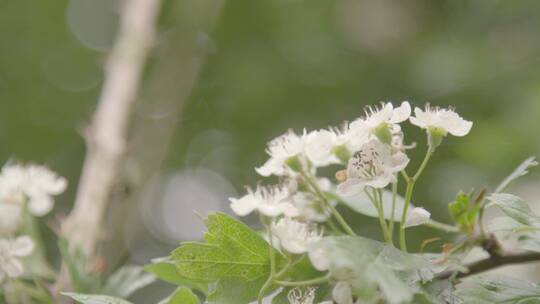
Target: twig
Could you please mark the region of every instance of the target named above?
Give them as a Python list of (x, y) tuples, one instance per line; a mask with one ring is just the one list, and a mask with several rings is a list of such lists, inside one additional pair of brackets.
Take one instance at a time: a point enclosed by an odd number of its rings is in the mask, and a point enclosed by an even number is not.
[[(94, 117), (85, 135), (87, 146), (87, 153), (73, 210), (62, 224), (62, 233), (68, 240), (71, 246), (81, 248), (86, 255), (90, 257), (94, 254), (99, 237), (104, 213), (108, 205), (113, 190), (118, 181), (123, 165), (127, 143), (127, 136), (133, 105), (138, 94), (146, 59), (153, 42), (155, 34), (155, 26), (160, 4), (160, 0), (130, 0), (124, 2), (123, 10), (118, 37), (105, 69), (105, 79), (100, 100)], [(59, 281), (56, 286), (56, 291), (62, 290), (67, 282)], [(63, 276), (65, 281), (65, 271)]]
[[(514, 264), (525, 263), (529, 262), (540, 261), (540, 253), (529, 253), (510, 255), (501, 255), (493, 253), (489, 258), (475, 262), (465, 266), (468, 270), (468, 272), (461, 272), (457, 274), (457, 278), (462, 278), (497, 268), (505, 265)], [(437, 276), (438, 278), (442, 279), (446, 279), (452, 276), (456, 272), (452, 271), (446, 271)]]

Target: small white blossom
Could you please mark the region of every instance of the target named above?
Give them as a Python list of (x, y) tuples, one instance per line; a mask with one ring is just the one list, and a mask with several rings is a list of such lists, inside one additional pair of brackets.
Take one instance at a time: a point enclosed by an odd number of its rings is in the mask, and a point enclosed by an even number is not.
[(465, 120), (461, 117), (452, 109), (443, 109), (436, 107), (431, 107), (427, 104), (424, 111), (418, 107), (414, 109), (415, 115), (410, 117), (410, 121), (412, 124), (424, 129), (437, 128), (456, 136), (464, 136), (468, 134), (472, 128), (473, 122)]
[(404, 101), (398, 108), (394, 108), (392, 103), (388, 102), (382, 105), (381, 109), (369, 107), (366, 108), (365, 112), (366, 116), (355, 121), (350, 125), (364, 125), (370, 132), (377, 128), (382, 124), (386, 124), (390, 125), (400, 123), (408, 119), (411, 113), (411, 108), (408, 102)]
[(292, 204), (291, 197), (288, 187), (276, 186), (270, 187), (258, 186), (255, 191), (249, 188), (248, 189), (248, 193), (239, 199), (233, 198), (229, 198), (232, 210), (239, 216), (245, 216), (256, 210), (266, 216), (275, 217), (283, 214), (291, 217), (298, 216), (298, 209)]
[(29, 236), (20, 236), (13, 240), (11, 239), (0, 239), (0, 281), (4, 280), (6, 276), (11, 278), (15, 278), (20, 276), (24, 273), (24, 269), (23, 265), (19, 259), (21, 257), (27, 256), (31, 254), (34, 248), (34, 243)]
[(366, 136), (375, 135), (380, 138), (384, 137), (386, 142), (391, 140), (391, 130), (395, 124), (401, 123), (409, 118), (411, 111), (410, 104), (405, 100), (399, 107), (394, 108), (391, 102), (383, 103), (381, 109), (377, 108), (367, 107), (365, 110), (365, 117), (360, 118), (352, 122), (349, 127), (350, 131), (356, 134), (356, 135), (360, 140), (365, 139)]
[(422, 225), (428, 222), (430, 218), (431, 214), (426, 210), (424, 208), (416, 207), (415, 207), (407, 214), (407, 218), (404, 227), (410, 227)]
[(266, 152), (270, 157), (263, 166), (256, 168), (257, 173), (265, 177), (273, 175), (282, 176), (292, 172), (286, 165), (286, 161), (293, 157), (300, 155), (304, 152), (305, 140), (305, 136), (299, 136), (290, 129), (288, 132), (270, 141), (268, 144)]
[(406, 154), (400, 151), (393, 153), (391, 146), (385, 144), (376, 139), (373, 139), (368, 142), (358, 151), (354, 155), (349, 161), (347, 168), (347, 179), (342, 183), (338, 185), (337, 193), (342, 196), (351, 196), (361, 193), (366, 186), (370, 186), (374, 188), (383, 188), (396, 179), (395, 174), (403, 169), (407, 166), (409, 159)]
[(279, 242), (280, 247), (293, 254), (301, 254), (307, 252), (309, 244), (319, 241), (321, 238), (321, 233), (311, 224), (302, 222), (286, 217), (280, 219), (272, 224), (271, 229), (272, 234), (275, 240)]
[(41, 216), (45, 215), (51, 211), (54, 205), (54, 201), (52, 196), (60, 194), (64, 192), (67, 186), (67, 180), (43, 166), (33, 165), (7, 165), (2, 168), (0, 176), (0, 203), (22, 204), (27, 198), (28, 202), (28, 209), (34, 216)]

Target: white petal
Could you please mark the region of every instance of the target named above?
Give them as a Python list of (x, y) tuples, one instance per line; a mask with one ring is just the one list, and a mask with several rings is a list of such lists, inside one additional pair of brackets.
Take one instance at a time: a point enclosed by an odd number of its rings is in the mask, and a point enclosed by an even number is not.
[(343, 282), (338, 282), (335, 286), (332, 292), (333, 297), (337, 304), (353, 304), (353, 301), (351, 288), (349, 283)]
[(257, 202), (254, 199), (252, 195), (248, 194), (243, 197), (239, 199), (231, 198), (229, 198), (230, 202), (231, 202), (230, 206), (233, 211), (236, 214), (240, 216), (245, 216), (249, 214), (255, 210), (257, 206)]
[(428, 222), (430, 218), (430, 214), (427, 210), (423, 209), (425, 208), (415, 207), (408, 213), (406, 222), (405, 223), (404, 227), (411, 227), (415, 226), (422, 225)]
[(410, 160), (406, 154), (402, 152), (397, 152), (392, 155), (392, 170), (393, 172), (397, 172), (401, 171), (406, 168)]
[(351, 178), (353, 179), (348, 179), (344, 182), (338, 185), (336, 193), (340, 196), (344, 197), (348, 197), (356, 195), (360, 193), (364, 190), (365, 184), (365, 183), (358, 179)]
[(471, 121), (467, 121), (460, 117), (457, 113), (452, 112), (441, 117), (441, 118), (444, 123), (444, 128), (452, 135), (461, 137), (467, 135), (470, 131), (472, 127), (473, 123)]
[(265, 216), (274, 217), (278, 216), (284, 213), (285, 209), (287, 208), (286, 204), (281, 204), (283, 203), (277, 204), (268, 204), (264, 203), (257, 206), (258, 211)]
[(315, 248), (308, 251), (308, 256), (314, 268), (320, 271), (325, 271), (329, 269), (330, 265), (330, 260), (327, 253), (324, 249), (320, 247)]
[(283, 248), (288, 252), (294, 254), (301, 254), (307, 252), (307, 250), (306, 243), (296, 239), (282, 238), (284, 239), (280, 239), (280, 243)]
[(40, 196), (36, 196), (30, 197), (30, 198), (28, 206), (30, 213), (35, 216), (43, 216), (50, 212), (53, 208), (54, 204), (53, 198), (47, 195), (38, 195)]
[(413, 116), (409, 117), (409, 122), (410, 120), (411, 124), (415, 125), (421, 128), (427, 128), (425, 116), (426, 113), (421, 109), (417, 107), (416, 107), (414, 111), (415, 112), (415, 116)]
[(27, 256), (31, 254), (34, 249), (34, 243), (30, 236), (20, 236), (15, 239), (11, 245), (10, 251), (12, 255), (17, 256)]
[(385, 172), (384, 174), (380, 175), (375, 178), (371, 180), (366, 182), (366, 185), (377, 189), (384, 188), (396, 180), (395, 175), (391, 172)]
[(266, 177), (273, 175), (275, 175), (279, 176), (284, 174), (284, 172), (283, 163), (279, 161), (274, 158), (269, 158), (262, 167), (255, 168), (256, 172), (260, 175)]
[(408, 119), (409, 118), (411, 113), (411, 109), (410, 105), (407, 101), (403, 101), (405, 102), (402, 102), (401, 106), (395, 109), (394, 110), (392, 116), (390, 120), (391, 123), (399, 123), (404, 121)]

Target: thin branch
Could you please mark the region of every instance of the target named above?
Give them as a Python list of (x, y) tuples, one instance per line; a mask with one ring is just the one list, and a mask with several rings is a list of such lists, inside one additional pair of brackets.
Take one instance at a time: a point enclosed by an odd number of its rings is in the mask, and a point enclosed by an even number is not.
[[(78, 190), (73, 210), (62, 224), (62, 233), (68, 240), (71, 246), (80, 248), (89, 257), (93, 256), (100, 235), (104, 213), (110, 201), (111, 195), (120, 177), (126, 152), (128, 131), (134, 103), (139, 92), (139, 88), (147, 56), (152, 46), (155, 34), (155, 27), (160, 5), (160, 0), (124, 0), (118, 36), (105, 68), (105, 79), (101, 95), (95, 115), (85, 134), (87, 146), (87, 154), (82, 171)], [(62, 284), (57, 284), (57, 287), (63, 288)]]
[[(480, 273), (500, 267), (506, 265), (513, 264), (517, 264), (531, 262), (540, 262), (540, 253), (527, 253), (523, 254), (509, 255), (504, 255), (492, 254), (489, 258), (475, 262), (465, 266), (468, 270), (468, 272), (462, 272), (457, 274), (456, 278), (463, 278), (472, 275)], [(437, 277), (441, 279), (446, 279), (452, 276), (456, 272), (450, 271), (440, 273)]]

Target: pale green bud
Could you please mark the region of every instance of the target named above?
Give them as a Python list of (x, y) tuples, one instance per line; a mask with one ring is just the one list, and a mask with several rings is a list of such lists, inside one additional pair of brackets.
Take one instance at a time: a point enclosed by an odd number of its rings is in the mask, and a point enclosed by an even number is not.
[(391, 126), (387, 123), (382, 123), (372, 130), (373, 134), (382, 142), (386, 144), (391, 144), (392, 138)]

